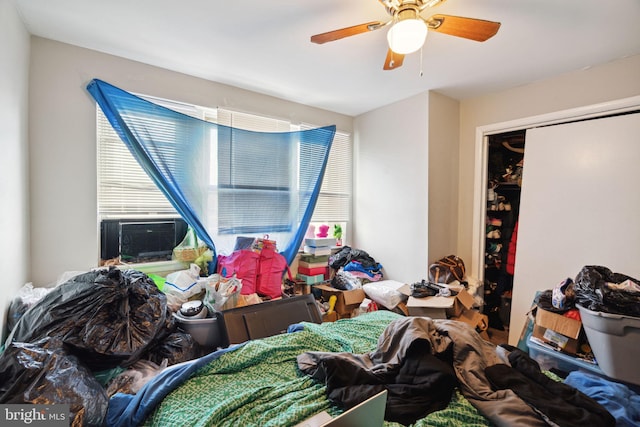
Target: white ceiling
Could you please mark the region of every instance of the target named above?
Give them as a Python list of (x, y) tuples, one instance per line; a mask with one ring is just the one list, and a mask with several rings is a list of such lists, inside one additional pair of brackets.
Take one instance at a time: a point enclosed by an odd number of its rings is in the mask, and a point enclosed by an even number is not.
[(323, 109), (354, 116), (428, 90), (434, 90), (456, 99), (463, 99), (513, 87), (640, 53), (640, 0), (452, 0), (423, 12), (423, 18), (435, 13), (463, 16), (502, 22), (497, 35), (483, 43), (432, 32), (428, 35), (421, 57), (420, 51), (406, 56), (402, 67), (391, 71), (382, 70), (387, 49), (386, 28), (320, 45), (309, 42), (310, 35), (376, 20), (385, 22), (390, 18), (377, 0), (277, 0), (261, 1), (183, 0), (14, 0), (28, 30), (35, 35), (111, 54)]

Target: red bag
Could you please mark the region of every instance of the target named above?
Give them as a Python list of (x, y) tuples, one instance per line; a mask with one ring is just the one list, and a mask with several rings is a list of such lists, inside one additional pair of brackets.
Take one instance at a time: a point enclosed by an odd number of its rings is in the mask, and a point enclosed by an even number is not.
[(286, 269), (289, 277), (292, 280), (285, 257), (277, 252), (272, 247), (263, 247), (259, 253), (252, 250), (243, 249), (234, 251), (230, 256), (218, 255), (218, 261), (217, 272), (224, 277), (231, 277), (235, 274), (236, 277), (242, 281), (241, 295), (247, 295), (255, 293), (272, 298), (277, 298), (282, 296), (282, 278)]
[(256, 293), (256, 285), (258, 274), (258, 270), (260, 258), (260, 254), (250, 250), (238, 250), (229, 255), (218, 255), (217, 273), (224, 277), (231, 277), (235, 274), (242, 282), (241, 294), (246, 295)]
[(285, 257), (278, 253), (274, 249), (268, 248), (263, 248), (260, 254), (260, 256), (256, 286), (256, 291), (259, 295), (274, 298), (282, 297), (282, 279), (285, 269), (289, 274), (289, 278), (292, 280)]

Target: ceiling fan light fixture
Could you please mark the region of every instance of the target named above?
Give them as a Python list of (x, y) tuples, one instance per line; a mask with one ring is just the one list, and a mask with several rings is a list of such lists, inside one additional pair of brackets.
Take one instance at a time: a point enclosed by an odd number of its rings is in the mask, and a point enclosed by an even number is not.
[(425, 41), (428, 30), (427, 26), (414, 10), (410, 10), (410, 16), (404, 17), (399, 15), (399, 20), (389, 30), (387, 34), (387, 39), (391, 50), (396, 53), (401, 54), (410, 54), (420, 49)]

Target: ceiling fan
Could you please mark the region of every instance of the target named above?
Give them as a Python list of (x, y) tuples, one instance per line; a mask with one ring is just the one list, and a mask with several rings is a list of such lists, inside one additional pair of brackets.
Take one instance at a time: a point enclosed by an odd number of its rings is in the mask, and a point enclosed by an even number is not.
[(401, 67), (405, 55), (416, 51), (423, 46), (428, 30), (477, 41), (484, 42), (496, 34), (501, 24), (496, 22), (465, 17), (437, 14), (424, 19), (420, 15), (425, 8), (436, 6), (446, 0), (378, 0), (385, 8), (392, 19), (386, 22), (374, 21), (314, 35), (311, 38), (311, 42), (320, 44), (367, 32), (373, 31), (391, 25), (387, 35), (389, 46), (383, 69), (389, 70)]

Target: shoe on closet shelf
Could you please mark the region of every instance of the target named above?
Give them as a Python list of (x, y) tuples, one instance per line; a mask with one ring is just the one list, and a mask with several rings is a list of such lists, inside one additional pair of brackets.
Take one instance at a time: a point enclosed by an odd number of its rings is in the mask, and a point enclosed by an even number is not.
[(501, 235), (500, 234), (500, 230), (494, 229), (493, 229), (489, 231), (486, 236), (490, 239), (499, 239)]
[(492, 226), (498, 227), (502, 226), (502, 220), (498, 218), (490, 218), (489, 223)]
[(500, 252), (502, 248), (502, 244), (498, 243), (493, 243), (493, 242), (489, 244), (488, 249), (490, 253), (495, 254), (501, 253)]

